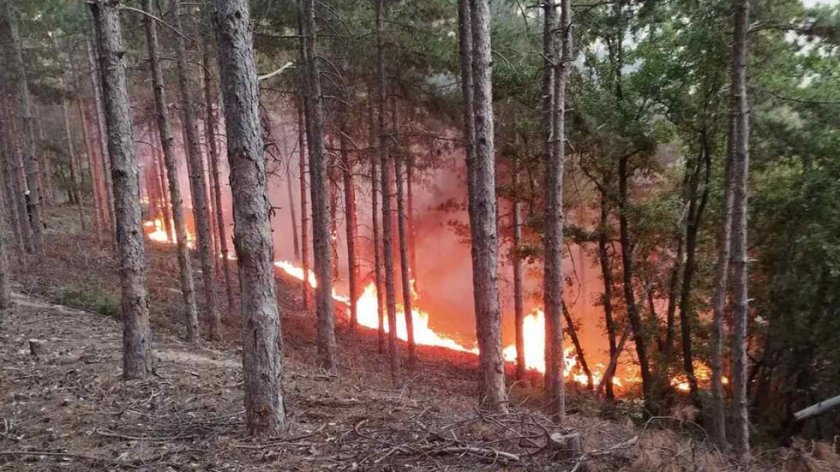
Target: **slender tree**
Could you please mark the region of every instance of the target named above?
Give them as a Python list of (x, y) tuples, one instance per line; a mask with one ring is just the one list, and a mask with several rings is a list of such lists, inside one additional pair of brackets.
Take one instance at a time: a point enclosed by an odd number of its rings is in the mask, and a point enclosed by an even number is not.
[(302, 280), (302, 288), (303, 306), (306, 311), (310, 311), (311, 299), (311, 287), (309, 281), (310, 268), (309, 263), (310, 258), (309, 253), (310, 248), (309, 225), (309, 209), (307, 197), (308, 192), (306, 175), (307, 173), (307, 154), (306, 127), (302, 100), (299, 96), (297, 102), (297, 114), (298, 148), (301, 209), (301, 260), (304, 276)]
[[(2, 324), (4, 320), (4, 315), (6, 310), (11, 307), (10, 270), (7, 254), (8, 249), (6, 225), (4, 221), (0, 221), (0, 328), (2, 328)], [(0, 191), (0, 213), (7, 214), (7, 204), (4, 193)]]
[[(210, 214), (208, 207), (204, 164), (199, 144), (198, 131), (193, 97), (189, 82), (189, 72), (186, 49), (186, 40), (182, 33), (178, 33), (174, 42), (181, 106), (183, 129), (186, 140), (186, 146), (193, 213), (197, 232), (197, 244), (201, 265), (206, 318), (208, 323), (210, 339), (220, 339), (221, 321), (216, 301), (215, 284), (215, 259), (212, 248), (212, 234), (210, 224)], [(179, 0), (173, 0), (172, 6), (175, 13), (173, 25), (178, 31), (183, 31), (181, 19), (181, 4)]]
[(108, 0), (97, 0), (89, 4), (92, 10), (99, 41), (100, 68), (108, 136), (109, 153), (113, 160), (113, 174), (115, 205), (117, 220), (116, 230), (122, 292), (123, 344), (123, 374), (125, 379), (142, 379), (151, 373), (151, 334), (147, 302), (145, 253), (141, 217), (138, 170), (134, 147), (132, 126), (126, 82), (125, 53), (117, 5)]
[(63, 92), (62, 97), (62, 111), (65, 135), (67, 143), (68, 161), (73, 192), (75, 195), (76, 203), (82, 231), (86, 233), (86, 226), (84, 200), (82, 194), (81, 175), (80, 177), (81, 170), (77, 163), (77, 157), (70, 125), (68, 106), (69, 99), (67, 90), (65, 90), (63, 78), (60, 82), (60, 86)]
[[(173, 222), (175, 227), (176, 249), (179, 267), (179, 279), (181, 289), (187, 338), (190, 343), (199, 343), (199, 324), (191, 262), (187, 245), (187, 236), (178, 171), (175, 152), (175, 145), (170, 123), (166, 108), (166, 95), (158, 49), (158, 38), (154, 22), (149, 16), (145, 16), (144, 21), (154, 95), (158, 132), (163, 153), (163, 159), (167, 172)], [(151, 12), (152, 0), (144, 0), (144, 8), (147, 12)]]
[(512, 224), (513, 234), (511, 255), (513, 266), (514, 288), (514, 312), (516, 359), (516, 380), (524, 380), (526, 371), (524, 328), (524, 263), (520, 253), (520, 249), (522, 242), (522, 210), (519, 198), (520, 172), (516, 163), (517, 168), (513, 170), (513, 183), (514, 195), (512, 201)]
[(379, 159), (377, 126), (375, 118), (373, 94), (369, 93), (370, 98), (368, 102), (369, 126), (369, 147), (373, 150), (370, 154), (371, 204), (372, 208), (371, 216), (374, 259), (374, 280), (377, 298), (378, 342), (378, 353), (385, 353), (385, 338), (384, 321), (385, 315), (382, 266), (382, 240), (379, 222), (380, 215), (379, 210), (379, 202), (381, 198), (380, 181), (377, 164)]
[[(97, 131), (97, 136), (100, 149), (99, 157), (100, 158), (102, 181), (105, 192), (106, 202), (107, 218), (109, 233), (115, 232), (115, 218), (113, 185), (111, 173), (111, 158), (109, 154), (108, 142), (100, 82), (96, 78), (100, 73), (96, 64), (96, 52), (89, 40), (87, 43), (87, 53), (89, 74), (94, 101), (93, 104), (93, 112), (95, 119)], [(110, 238), (113, 242), (113, 237)]]
[(279, 434), (285, 423), (282, 380), (283, 370), (282, 345), (273, 266), (273, 250), (266, 183), (265, 157), (259, 118), (258, 87), (248, 2), (244, 0), (214, 0), (214, 21), (218, 46), (220, 81), (224, 106), (228, 156), (234, 215), (234, 243), (239, 268), (243, 337), (243, 360), (246, 418), (249, 433), (266, 436)]
[(318, 282), (316, 290), (317, 340), (320, 366), (330, 372), (337, 372), (338, 363), (334, 324), (335, 324), (332, 300), (332, 260), (329, 224), (328, 180), (327, 171), (328, 164), (324, 141), (322, 98), (319, 70), (317, 63), (316, 50), (315, 0), (303, 0), (303, 36), (305, 56), (304, 64), (306, 80), (305, 99), (307, 103), (305, 109), (309, 112), (306, 117), (309, 156), (310, 186), (312, 205), (314, 261), (315, 271)]
[(220, 157), (216, 138), (217, 120), (213, 107), (215, 100), (214, 88), (212, 82), (210, 51), (207, 45), (209, 38), (202, 44), (204, 75), (204, 82), (203, 86), (205, 102), (205, 127), (206, 139), (209, 147), (210, 165), (210, 172), (212, 184), (212, 196), (214, 204), (216, 226), (218, 243), (222, 259), (221, 264), (223, 271), (229, 314), (236, 313), (234, 292), (234, 283), (230, 267), (229, 247), (227, 237), (227, 230), (224, 218), (220, 171), (219, 166)]
[(4, 7), (13, 52), (11, 64), (18, 85), (17, 96), (24, 129), (23, 130), (24, 154), (23, 159), (29, 196), (29, 205), (32, 223), (31, 225), (32, 247), (34, 254), (40, 257), (44, 256), (43, 215), (43, 198), (41, 184), (39, 158), (36, 150), (35, 127), (27, 74), (24, 59), (21, 40), (18, 30), (17, 16), (13, 9), (11, 1), (6, 1)]
[(410, 270), (410, 259), (408, 239), (408, 227), (406, 214), (404, 190), (404, 156), (400, 156), (395, 161), (396, 198), (397, 202), (399, 247), (403, 307), (406, 324), (408, 351), (408, 362), (409, 368), (413, 368), (417, 363), (416, 345), (413, 332), (412, 285)]
[(357, 306), (359, 287), (359, 264), (357, 250), (357, 217), (355, 187), (355, 181), (353, 173), (354, 162), (349, 157), (350, 152), (347, 134), (349, 130), (347, 119), (347, 109), (342, 111), (343, 124), (340, 131), (340, 145), (341, 167), (344, 191), (345, 226), (346, 232), (345, 236), (347, 248), (348, 274), (348, 286), (349, 290), (351, 326), (355, 328), (358, 322)]
[(399, 347), (397, 339), (396, 295), (395, 291), (391, 207), (391, 200), (389, 189), (390, 160), (388, 156), (388, 150), (386, 124), (386, 99), (385, 50), (383, 25), (385, 12), (385, 0), (376, 0), (375, 12), (376, 18), (376, 38), (377, 46), (376, 75), (378, 151), (380, 178), (380, 186), (382, 198), (382, 245), (385, 294), (389, 332), (389, 336), (390, 370), (393, 384), (397, 385), (400, 381), (400, 362)]
[(473, 262), (473, 288), (479, 350), (480, 376), (479, 388), (481, 406), (492, 411), (507, 411), (507, 401), (501, 341), (500, 314), (497, 265), (498, 259), (498, 241), (496, 217), (494, 131), (491, 70), (492, 54), (490, 39), (490, 11), (489, 0), (469, 0), (469, 21), (472, 38), (471, 56), (473, 93), (474, 159), (472, 163), (472, 178), (468, 177), (468, 191), (470, 195), (470, 227)]

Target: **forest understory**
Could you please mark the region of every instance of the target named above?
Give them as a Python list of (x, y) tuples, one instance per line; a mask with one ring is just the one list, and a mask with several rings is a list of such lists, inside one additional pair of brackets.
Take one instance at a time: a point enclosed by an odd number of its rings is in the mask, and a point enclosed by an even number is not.
[[(33, 265), (13, 284), (15, 306), (7, 312), (0, 337), (0, 470), (579, 470), (737, 470), (736, 461), (716, 451), (687, 410), (633, 424), (633, 402), (619, 402), (606, 410), (583, 392), (570, 392), (569, 415), (561, 428), (539, 412), (541, 386), (516, 384), (511, 387), (511, 410), (505, 414), (483, 414), (474, 407), (476, 357), (440, 348), (419, 347), (419, 365), (406, 375), (402, 389), (392, 389), (384, 355), (377, 352), (376, 332), (364, 329), (352, 332), (344, 314), (338, 313), (337, 337), (340, 349), (340, 378), (329, 376), (315, 366), (315, 333), (311, 317), (302, 308), (296, 283), (278, 277), (278, 293), (285, 351), (285, 400), (292, 414), (286, 434), (272, 439), (254, 439), (245, 435), (241, 363), (237, 320), (225, 319), (224, 341), (195, 348), (179, 337), (177, 270), (170, 246), (149, 244), (149, 293), (154, 336), (155, 375), (144, 381), (121, 381), (121, 322), (113, 316), (119, 309), (117, 269), (107, 247), (100, 246), (92, 235), (80, 235), (64, 209), (50, 211), (46, 263)], [(750, 470), (821, 471), (840, 470), (840, 460), (827, 444), (797, 443), (797, 448), (769, 449), (758, 455)], [(569, 436), (580, 435), (581, 452), (567, 450)]]

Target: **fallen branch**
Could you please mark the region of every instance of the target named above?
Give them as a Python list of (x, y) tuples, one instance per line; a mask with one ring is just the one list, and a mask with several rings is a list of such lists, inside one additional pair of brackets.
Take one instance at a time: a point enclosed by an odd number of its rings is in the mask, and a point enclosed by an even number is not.
[(498, 458), (503, 458), (515, 462), (520, 461), (519, 455), (498, 450), (491, 448), (487, 448), (468, 446), (450, 446), (445, 448), (428, 451), (432, 454), (463, 453), (471, 453), (480, 455), (485, 457), (492, 456), (494, 460)]
[(794, 417), (797, 421), (801, 421), (812, 416), (816, 416), (837, 406), (840, 406), (840, 395), (824, 400), (794, 413)]

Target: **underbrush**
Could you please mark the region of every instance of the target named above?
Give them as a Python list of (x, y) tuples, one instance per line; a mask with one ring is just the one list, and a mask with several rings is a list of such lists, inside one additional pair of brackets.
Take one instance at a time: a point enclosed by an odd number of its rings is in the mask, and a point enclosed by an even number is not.
[(106, 292), (96, 292), (88, 290), (84, 288), (70, 286), (56, 289), (51, 299), (55, 303), (119, 319), (121, 318), (121, 304), (119, 295)]

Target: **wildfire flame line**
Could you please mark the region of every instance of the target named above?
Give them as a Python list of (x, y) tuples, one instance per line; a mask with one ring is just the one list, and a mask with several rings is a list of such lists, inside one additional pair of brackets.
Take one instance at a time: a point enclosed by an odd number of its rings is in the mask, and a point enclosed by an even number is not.
[[(537, 308), (523, 318), (523, 334), (526, 341), (524, 352), (526, 369), (545, 372), (545, 316), (542, 308)], [(478, 347), (468, 347), (453, 338), (440, 334), (430, 327), (430, 314), (419, 308), (413, 302), (412, 315), (415, 343), (419, 345), (441, 347), (457, 351), (478, 354)], [(373, 282), (367, 284), (357, 301), (357, 320), (360, 325), (372, 329), (379, 329), (377, 290)], [(579, 366), (572, 345), (564, 349), (565, 377), (581, 385), (588, 385), (588, 379)], [(318, 282), (315, 273), (310, 270), (305, 275), (303, 268), (289, 261), (277, 260), (273, 265), (288, 275), (300, 281), (305, 280), (313, 288), (317, 288)], [(143, 222), (150, 240), (163, 243), (172, 244), (161, 219)], [(407, 341), (406, 323), (403, 305), (397, 304), (397, 338)], [(695, 361), (695, 375), (701, 383), (709, 381), (711, 374), (710, 368), (701, 362)], [(685, 375), (678, 375), (671, 379), (671, 386), (681, 391), (689, 391), (689, 384)], [(615, 376), (612, 383), (620, 388), (626, 383), (638, 383), (642, 381), (636, 376)], [(512, 344), (503, 348), (503, 356), (507, 362), (516, 362), (516, 347)], [(597, 385), (602, 380), (604, 365), (596, 364), (597, 369), (592, 371), (592, 382)], [(333, 289), (332, 296), (334, 300), (349, 305), (350, 297), (338, 293)], [(384, 320), (384, 332), (389, 332), (387, 316)], [(414, 290), (412, 280), (412, 294), (415, 301), (419, 298)], [(188, 245), (192, 246), (193, 238), (188, 234)], [(235, 256), (229, 255), (230, 259), (235, 260)], [(728, 379), (724, 378), (724, 383), (728, 383)]]

